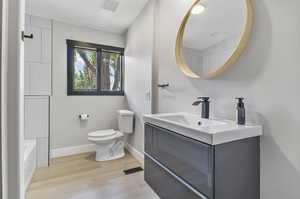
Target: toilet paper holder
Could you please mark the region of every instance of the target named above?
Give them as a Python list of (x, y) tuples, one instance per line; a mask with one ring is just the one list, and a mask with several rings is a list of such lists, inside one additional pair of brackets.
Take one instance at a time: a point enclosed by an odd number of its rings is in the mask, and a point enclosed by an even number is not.
[(88, 114), (81, 114), (78, 116), (80, 120), (88, 120), (90, 117), (90, 115)]

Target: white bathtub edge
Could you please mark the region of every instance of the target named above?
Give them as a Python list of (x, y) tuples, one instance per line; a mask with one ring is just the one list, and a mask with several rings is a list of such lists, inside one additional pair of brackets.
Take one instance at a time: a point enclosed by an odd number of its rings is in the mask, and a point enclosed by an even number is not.
[(35, 173), (36, 167), (35, 168), (31, 170), (31, 172), (28, 177), (26, 181), (24, 183), (25, 190), (27, 193), (28, 188), (31, 183), (33, 177)]
[(37, 158), (36, 141), (37, 140), (25, 140), (24, 143), (24, 187), (26, 192), (30, 184), (34, 174), (37, 167), (36, 156)]

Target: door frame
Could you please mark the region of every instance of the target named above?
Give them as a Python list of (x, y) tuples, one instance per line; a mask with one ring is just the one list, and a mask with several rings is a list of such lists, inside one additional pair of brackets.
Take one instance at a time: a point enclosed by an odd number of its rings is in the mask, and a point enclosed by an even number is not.
[(4, 155), (5, 153), (5, 145), (3, 141), (4, 136), (4, 132), (2, 128), (3, 128), (2, 121), (3, 116), (2, 115), (3, 110), (2, 99), (3, 94), (2, 93), (2, 80), (3, 68), (2, 70), (3, 64), (3, 53), (2, 55), (3, 49), (3, 44), (2, 46), (3, 40), (3, 33), (2, 35), (3, 29), (3, 1), (1, 0), (0, 4), (0, 8), (1, 12), (0, 17), (1, 24), (0, 29), (0, 36), (1, 34), (0, 41), (0, 47), (1, 45), (0, 52), (0, 108), (1, 112), (0, 117), (0, 158), (1, 165), (0, 163), (0, 199), (3, 199), (4, 197), (4, 190), (7, 188), (3, 187), (7, 184), (5, 182), (6, 177), (4, 177), (5, 172), (4, 165), (5, 159), (6, 159)]
[(25, 0), (0, 0), (2, 8), (1, 17), (2, 26), (1, 29), (1, 37), (2, 41), (1, 45), (1, 116), (2, 158), (2, 179), (3, 199), (25, 199), (24, 182), (24, 100), (24, 51), (23, 47), (24, 45), (21, 36), (21, 30), (24, 30), (25, 12)]
[(1, 8), (0, 15), (0, 19), (1, 23), (0, 30), (0, 82), (0, 108), (1, 112), (0, 117), (0, 162), (1, 160), (0, 169), (0, 198), (3, 199), (7, 199), (7, 143), (6, 120), (7, 111), (6, 104), (6, 98), (3, 96), (6, 96), (6, 92), (5, 83), (6, 79), (5, 75), (7, 70), (7, 18), (7, 4), (6, 0), (0, 0), (0, 10)]

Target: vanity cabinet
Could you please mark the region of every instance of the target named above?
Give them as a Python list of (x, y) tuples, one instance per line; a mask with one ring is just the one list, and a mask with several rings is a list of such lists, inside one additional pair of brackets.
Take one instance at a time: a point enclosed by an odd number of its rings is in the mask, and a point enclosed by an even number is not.
[(260, 185), (259, 174), (259, 137), (254, 137), (218, 145), (210, 145), (184, 136), (172, 131), (147, 123), (145, 125), (145, 180), (162, 199), (178, 199), (186, 198), (191, 199), (195, 198), (212, 199), (259, 199), (259, 189)]

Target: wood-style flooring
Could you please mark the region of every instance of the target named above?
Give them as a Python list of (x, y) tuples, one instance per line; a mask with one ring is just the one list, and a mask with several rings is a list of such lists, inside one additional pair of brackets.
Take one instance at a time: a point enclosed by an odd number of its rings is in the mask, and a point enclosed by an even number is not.
[(129, 154), (128, 154), (122, 159), (105, 162), (98, 162), (94, 161), (95, 153), (87, 153), (83, 154), (59, 158), (51, 160), (51, 166), (48, 168), (41, 168), (37, 170), (27, 193), (27, 199), (159, 199), (159, 198), (146, 183), (143, 178), (143, 172), (140, 172), (129, 175), (124, 175), (123, 170), (139, 166), (141, 166), (140, 163)]

